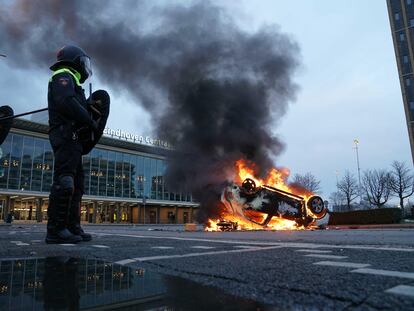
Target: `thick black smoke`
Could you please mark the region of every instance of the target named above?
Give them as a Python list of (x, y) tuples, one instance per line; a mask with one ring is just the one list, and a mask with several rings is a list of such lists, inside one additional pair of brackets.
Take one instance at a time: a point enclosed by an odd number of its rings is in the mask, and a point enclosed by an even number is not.
[(164, 4), (154, 7), (153, 2), (121, 1), (90, 1), (20, 0), (0, 7), (0, 33), (1, 51), (9, 55), (19, 66), (45, 69), (52, 64), (57, 48), (68, 43), (76, 43), (86, 50), (91, 57), (99, 78), (116, 89), (125, 90), (149, 111), (157, 126), (155, 130), (159, 136), (171, 142), (179, 152), (169, 163), (166, 175), (170, 190), (190, 191), (202, 205), (202, 216), (213, 216), (216, 201), (223, 185), (232, 178), (234, 162), (241, 158), (249, 160), (256, 164), (259, 174), (263, 174), (273, 165), (272, 158), (282, 151), (282, 143), (272, 135), (271, 129), (285, 113), (288, 102), (294, 98), (296, 87), (291, 78), (298, 64), (298, 46), (275, 27), (266, 27), (254, 33), (245, 31), (238, 27), (227, 11), (207, 1), (201, 1), (183, 5)]

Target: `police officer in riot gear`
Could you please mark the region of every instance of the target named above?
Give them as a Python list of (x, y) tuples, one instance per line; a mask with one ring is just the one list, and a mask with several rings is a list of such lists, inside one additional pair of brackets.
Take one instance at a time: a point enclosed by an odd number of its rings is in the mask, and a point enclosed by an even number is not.
[(81, 48), (74, 46), (65, 46), (58, 51), (56, 63), (49, 68), (54, 72), (49, 82), (48, 91), (49, 125), (49, 138), (54, 154), (55, 159), (53, 183), (49, 197), (48, 218), (46, 243), (74, 243), (91, 240), (91, 235), (84, 232), (80, 225), (80, 209), (81, 199), (84, 192), (84, 175), (82, 167), (82, 155), (90, 152), (101, 136), (109, 113), (109, 94), (102, 90), (93, 93), (91, 99), (86, 99), (84, 92), (81, 85), (86, 79), (92, 75), (89, 58)]

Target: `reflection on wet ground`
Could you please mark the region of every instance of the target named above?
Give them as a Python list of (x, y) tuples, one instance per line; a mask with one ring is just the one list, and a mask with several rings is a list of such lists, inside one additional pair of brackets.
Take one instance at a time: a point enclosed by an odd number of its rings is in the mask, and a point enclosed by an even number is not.
[(0, 310), (18, 311), (37, 310), (182, 310), (270, 310), (264, 306), (256, 302), (243, 299), (225, 294), (221, 291), (183, 279), (151, 272), (142, 268), (134, 269), (94, 259), (84, 259), (64, 257), (35, 258), (0, 261)]

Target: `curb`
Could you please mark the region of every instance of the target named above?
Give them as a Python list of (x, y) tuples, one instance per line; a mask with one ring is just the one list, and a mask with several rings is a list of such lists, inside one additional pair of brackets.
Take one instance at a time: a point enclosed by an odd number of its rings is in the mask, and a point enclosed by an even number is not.
[(353, 229), (414, 229), (414, 224), (375, 224), (371, 225), (329, 225), (326, 227), (330, 230), (334, 230)]

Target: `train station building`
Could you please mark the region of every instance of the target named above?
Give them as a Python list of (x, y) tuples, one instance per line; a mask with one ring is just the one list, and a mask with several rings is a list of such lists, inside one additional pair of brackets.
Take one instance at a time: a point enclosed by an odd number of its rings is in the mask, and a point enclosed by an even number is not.
[[(82, 158), (85, 175), (85, 194), (83, 198), (81, 211), (82, 221), (92, 223), (126, 223), (149, 224), (168, 224), (193, 222), (198, 204), (193, 202), (191, 194), (182, 192), (170, 192), (164, 181), (164, 174), (171, 149), (167, 142), (124, 132), (120, 130), (106, 129), (104, 135), (97, 146), (87, 155)], [(7, 138), (0, 147), (0, 219), (4, 221), (10, 213), (16, 220), (39, 222), (47, 220), (48, 196), (52, 184), (54, 160), (52, 151), (48, 138), (48, 125), (22, 119), (16, 119)]]

